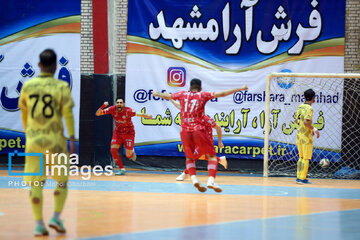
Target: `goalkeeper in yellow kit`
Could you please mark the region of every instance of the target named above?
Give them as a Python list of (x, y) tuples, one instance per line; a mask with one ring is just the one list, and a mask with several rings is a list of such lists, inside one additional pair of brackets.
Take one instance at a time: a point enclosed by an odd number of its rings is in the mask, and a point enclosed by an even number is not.
[(318, 129), (312, 125), (313, 111), (312, 105), (315, 99), (315, 92), (311, 89), (309, 89), (304, 92), (305, 102), (298, 107), (295, 115), (297, 126), (297, 144), (299, 155), (299, 159), (297, 163), (297, 176), (296, 183), (301, 184), (311, 184), (311, 182), (306, 179), (307, 174), (309, 165), (309, 162), (312, 157), (313, 145), (313, 135), (316, 134), (318, 139), (320, 135)]
[[(66, 82), (54, 78), (54, 74), (56, 70), (56, 55), (54, 51), (50, 49), (46, 49), (40, 55), (40, 60), (39, 65), (41, 72), (39, 76), (26, 82), (23, 86), (20, 95), (19, 102), (26, 139), (25, 153), (41, 153), (49, 155), (56, 153), (63, 153), (68, 154), (67, 145), (67, 141), (63, 134), (63, 125), (62, 118), (64, 116), (70, 140), (70, 153), (74, 153), (76, 149), (74, 138), (74, 122), (72, 110), (74, 105), (69, 87)], [(54, 214), (49, 223), (49, 227), (54, 228), (57, 232), (64, 233), (66, 232), (62, 222), (59, 217), (63, 209), (67, 195), (68, 189), (67, 185), (68, 177), (69, 162), (62, 159), (60, 163), (56, 157), (55, 164), (64, 166), (65, 171), (56, 168), (52, 177), (56, 182), (56, 186), (54, 192)], [(44, 223), (42, 211), (43, 205), (43, 196), (42, 191), (46, 179), (45, 162), (45, 155), (43, 155), (43, 171), (42, 176), (24, 176), (24, 181), (31, 186), (30, 195), (30, 199), (36, 224), (34, 235), (38, 236), (49, 235)], [(40, 162), (39, 157), (30, 156), (26, 156), (25, 161), (25, 173), (40, 173)]]

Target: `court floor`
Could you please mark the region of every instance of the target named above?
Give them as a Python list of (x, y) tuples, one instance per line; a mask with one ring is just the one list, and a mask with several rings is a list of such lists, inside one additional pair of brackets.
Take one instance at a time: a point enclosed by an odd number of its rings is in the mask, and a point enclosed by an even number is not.
[[(210, 189), (205, 193), (199, 193), (192, 185), (189, 179), (182, 182), (175, 182), (177, 172), (145, 171), (132, 170), (125, 176), (92, 176), (90, 180), (83, 180), (79, 177), (71, 177), (66, 205), (62, 216), (67, 231), (67, 235), (60, 235), (50, 230), (50, 236), (42, 239), (120, 239), (124, 240), (199, 239), (213, 240), (248, 239), (294, 239), (298, 240), (311, 239), (354, 239), (360, 240), (360, 180), (311, 179), (313, 185), (296, 185), (294, 178), (265, 178), (258, 176), (222, 173), (218, 173), (217, 182), (223, 187), (223, 192), (219, 194)], [(28, 187), (22, 185), (22, 177), (9, 177), (7, 170), (0, 170), (0, 239), (33, 239), (34, 223), (30, 206)], [(49, 221), (53, 211), (53, 193), (54, 181), (48, 179), (44, 192), (44, 221)], [(204, 184), (207, 180), (206, 173), (199, 173), (199, 180)]]

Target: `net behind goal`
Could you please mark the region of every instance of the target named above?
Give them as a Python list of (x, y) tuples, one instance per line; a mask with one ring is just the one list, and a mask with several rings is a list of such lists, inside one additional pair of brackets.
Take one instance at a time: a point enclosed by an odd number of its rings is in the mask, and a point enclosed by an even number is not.
[[(312, 105), (313, 109), (313, 125), (321, 131), (319, 140), (314, 135), (313, 150), (313, 155), (309, 165), (308, 178), (360, 178), (360, 74), (327, 74), (305, 73), (274, 73), (269, 75), (267, 79), (266, 92), (264, 156), (264, 176), (289, 176), (296, 177), (297, 161), (299, 157), (296, 142), (297, 126), (295, 122), (295, 113), (299, 105), (305, 102), (304, 91), (311, 88), (316, 92), (315, 101)], [(330, 160), (330, 165), (323, 169), (319, 164), (320, 160), (325, 158)]]

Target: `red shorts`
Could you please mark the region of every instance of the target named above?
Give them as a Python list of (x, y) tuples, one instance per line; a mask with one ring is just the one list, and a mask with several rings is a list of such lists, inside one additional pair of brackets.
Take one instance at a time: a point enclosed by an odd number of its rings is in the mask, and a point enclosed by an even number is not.
[(120, 147), (123, 143), (124, 144), (125, 149), (129, 150), (133, 150), (134, 146), (134, 140), (135, 134), (124, 134), (117, 132), (119, 131), (114, 131), (113, 134), (111, 142), (111, 146), (113, 144), (118, 144)]
[(216, 155), (216, 152), (214, 146), (214, 142), (212, 138), (210, 138), (208, 133), (204, 130), (200, 130), (200, 131), (189, 132), (185, 131), (181, 131), (181, 133), (180, 134), (184, 150), (186, 157), (189, 158), (193, 159), (195, 158), (194, 154), (195, 150), (196, 149), (199, 154)]

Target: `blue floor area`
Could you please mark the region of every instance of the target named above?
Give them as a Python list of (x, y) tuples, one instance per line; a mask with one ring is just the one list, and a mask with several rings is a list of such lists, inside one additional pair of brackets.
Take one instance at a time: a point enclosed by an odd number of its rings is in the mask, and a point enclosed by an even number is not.
[[(223, 192), (220, 194), (239, 195), (264, 196), (276, 196), (297, 197), (346, 199), (360, 199), (360, 189), (345, 189), (335, 188), (329, 189), (325, 188), (303, 187), (297, 187), (294, 183), (294, 187), (268, 186), (231, 185), (221, 185)], [(131, 182), (84, 180), (70, 180), (68, 185), (70, 190), (106, 191), (140, 192), (163, 193), (183, 193), (206, 194), (219, 194), (212, 191), (208, 191), (205, 193), (201, 193), (196, 190), (190, 182), (159, 183), (153, 182)], [(0, 188), (24, 188), (21, 177), (0, 177)], [(45, 184), (44, 189), (53, 189), (55, 185), (55, 181), (49, 179)]]
[[(360, 209), (338, 212), (328, 212), (305, 215), (287, 216), (282, 217), (239, 221), (182, 228), (178, 228), (154, 231), (149, 231), (125, 234), (118, 234), (98, 237), (86, 238), (82, 238), (97, 240), (103, 239), (108, 240), (118, 239), (125, 240), (142, 240), (146, 239), (167, 240), (201, 239), (212, 240), (229, 240), (233, 239), (256, 240), (262, 239), (279, 240), (360, 240)], [(341, 227), (339, 229), (339, 219), (346, 219)]]

